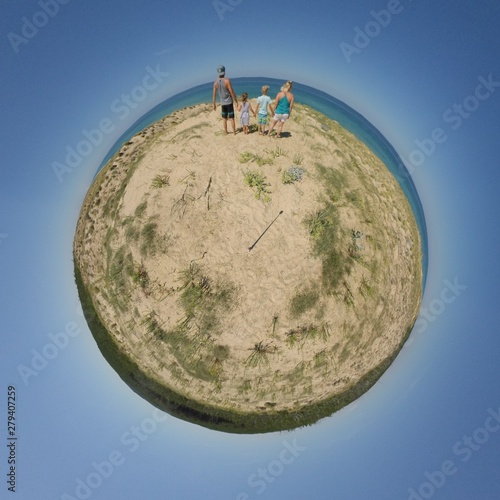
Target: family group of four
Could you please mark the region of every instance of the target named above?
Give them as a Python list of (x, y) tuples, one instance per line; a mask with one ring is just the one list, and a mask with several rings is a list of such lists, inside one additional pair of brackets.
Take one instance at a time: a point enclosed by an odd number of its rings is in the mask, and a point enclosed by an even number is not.
[(273, 116), (268, 134), (269, 137), (275, 126), (278, 125), (276, 137), (280, 137), (285, 122), (289, 117), (293, 107), (294, 101), (294, 97), (291, 92), (292, 82), (288, 81), (282, 86), (275, 99), (275, 107), (273, 108), (272, 100), (267, 94), (269, 90), (269, 86), (265, 85), (262, 88), (262, 95), (257, 98), (257, 103), (255, 111), (248, 100), (248, 93), (243, 93), (241, 97), (242, 102), (239, 104), (231, 83), (230, 79), (225, 76), (225, 66), (220, 66), (217, 70), (220, 77), (214, 82), (213, 91), (213, 101), (214, 111), (216, 108), (217, 93), (219, 95), (222, 111), (223, 126), (226, 133), (228, 133), (227, 126), (227, 120), (231, 123), (233, 134), (236, 134), (234, 114), (234, 105), (241, 113), (240, 119), (244, 134), (249, 134), (250, 112), (257, 118), (258, 124), (258, 130), (260, 135), (265, 135), (268, 118), (268, 109)]

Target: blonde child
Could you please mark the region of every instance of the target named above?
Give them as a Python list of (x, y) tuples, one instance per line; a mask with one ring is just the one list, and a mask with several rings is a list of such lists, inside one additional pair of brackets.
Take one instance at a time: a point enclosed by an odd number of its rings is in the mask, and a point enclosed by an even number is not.
[(264, 135), (266, 130), (267, 121), (268, 113), (268, 108), (273, 115), (274, 111), (271, 104), (271, 98), (267, 94), (269, 90), (269, 86), (264, 85), (261, 90), (263, 95), (257, 98), (258, 119), (258, 125), (259, 135)]

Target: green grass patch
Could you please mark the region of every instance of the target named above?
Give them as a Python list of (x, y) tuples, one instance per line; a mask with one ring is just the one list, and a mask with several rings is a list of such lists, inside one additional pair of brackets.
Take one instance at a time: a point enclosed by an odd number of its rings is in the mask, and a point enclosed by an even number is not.
[(296, 153), (293, 158), (293, 161), (294, 165), (301, 166), (304, 159), (304, 156), (300, 153)]
[(137, 241), (140, 235), (140, 231), (135, 223), (135, 217), (129, 216), (122, 219), (121, 224), (125, 231), (125, 235), (127, 242)]
[(350, 271), (351, 265), (351, 260), (348, 254), (344, 255), (341, 249), (338, 234), (338, 215), (336, 207), (331, 202), (326, 202), (323, 209), (310, 214), (305, 217), (304, 223), (312, 239), (313, 247), (313, 254), (322, 259), (322, 268), (321, 279), (324, 290), (330, 294), (334, 292), (345, 275)]
[(131, 284), (131, 280), (134, 270), (134, 264), (132, 255), (129, 251), (128, 254), (124, 245), (113, 253), (112, 249), (108, 246), (107, 283), (107, 288), (109, 293), (108, 298), (113, 305), (122, 311), (127, 310), (130, 294)]
[(348, 203), (353, 205), (359, 208), (360, 207), (362, 206), (362, 202), (357, 189), (346, 192), (345, 196)]
[(347, 179), (346, 175), (335, 168), (325, 166), (321, 164), (316, 164), (316, 169), (318, 173), (320, 179), (326, 189), (327, 197), (331, 199), (332, 198), (338, 198), (338, 193), (342, 191), (347, 185)]
[(341, 352), (339, 356), (339, 363), (341, 364), (346, 362), (349, 358), (351, 354), (351, 351), (348, 345), (345, 345)]
[(149, 275), (144, 265), (140, 264), (134, 268), (132, 275), (133, 282), (137, 284), (142, 288), (145, 293), (148, 293), (149, 288), (150, 284), (150, 280)]
[(265, 149), (264, 151), (268, 154), (273, 158), (278, 158), (282, 156), (287, 156), (287, 151), (278, 146), (275, 149), (271, 150)]
[(354, 295), (348, 283), (344, 280), (343, 283), (344, 290), (343, 291), (343, 297), (342, 297), (345, 304), (350, 307), (354, 306)]
[[(303, 221), (311, 237), (316, 241), (320, 241), (320, 245), (322, 244), (321, 239), (325, 237), (325, 235), (330, 239), (335, 240), (337, 230), (338, 218), (336, 209), (333, 205), (324, 209), (308, 214)], [(314, 246), (317, 246), (316, 242)]]
[(130, 225), (126, 228), (125, 232), (125, 236), (127, 241), (130, 242), (130, 241), (137, 242), (140, 236), (140, 232), (138, 228), (134, 225)]
[[(155, 218), (150, 218), (148, 222), (144, 225), (140, 231), (140, 252), (142, 257), (151, 256), (159, 253), (164, 253), (168, 250), (170, 243), (170, 239), (168, 235), (159, 234), (158, 229), (158, 224), (155, 220)], [(133, 231), (130, 236), (136, 236)]]
[(162, 188), (166, 186), (169, 186), (169, 176), (165, 175), (156, 175), (152, 181), (151, 185), (152, 187), (157, 189)]
[(290, 304), (290, 312), (292, 317), (296, 318), (315, 307), (319, 300), (320, 294), (318, 288), (313, 286), (311, 286), (301, 290), (291, 299)]
[(240, 163), (246, 163), (253, 162), (260, 166), (273, 164), (273, 157), (264, 157), (260, 155), (246, 151), (241, 153), (239, 159)]
[(344, 174), (333, 168), (327, 168), (322, 165), (316, 165), (320, 181), (325, 187), (326, 197), (323, 198), (323, 205), (321, 209), (307, 215), (303, 221), (311, 237), (314, 255), (322, 260), (321, 282), (324, 293), (333, 294), (337, 292), (345, 276), (350, 274), (353, 263), (357, 256), (350, 252), (345, 240), (344, 231), (340, 228), (338, 210), (336, 204), (339, 198), (339, 194), (345, 185), (346, 179)]
[(158, 223), (154, 222), (147, 222), (143, 227), (140, 234), (141, 238), (141, 244), (140, 251), (142, 256), (153, 255), (156, 251), (156, 243)]
[(290, 347), (294, 346), (299, 343), (302, 344), (306, 340), (310, 340), (318, 337), (319, 333), (319, 328), (315, 325), (309, 325), (307, 326), (302, 326), (289, 330), (285, 334), (285, 341)]
[(322, 284), (326, 293), (330, 294), (335, 292), (343, 279), (350, 272), (352, 264), (351, 259), (335, 249), (332, 249), (324, 256), (322, 264), (322, 270), (321, 274)]
[(141, 324), (149, 334), (159, 339), (160, 340), (164, 340), (166, 333), (162, 326), (158, 321), (157, 314), (153, 311), (151, 311), (141, 319)]
[(349, 159), (344, 160), (343, 164), (342, 165), (343, 167), (352, 171), (357, 171), (358, 173), (362, 171), (359, 162), (356, 158), (351, 155)]
[(236, 298), (236, 288), (230, 283), (223, 280), (214, 280), (205, 274), (200, 266), (193, 263), (187, 269), (181, 272), (181, 278), (182, 282), (179, 300), (180, 304), (184, 310), (185, 318), (183, 322), (186, 326), (190, 326), (194, 325), (199, 332), (208, 335), (217, 334), (223, 312), (231, 309)]
[(276, 346), (272, 346), (272, 342), (266, 344), (262, 340), (253, 346), (253, 348), (250, 348), (251, 353), (248, 357), (245, 362), (246, 366), (254, 368), (269, 364), (269, 360), (268, 356), (276, 351)]
[(303, 383), (305, 379), (304, 371), (305, 372), (307, 367), (307, 363), (303, 361), (301, 361), (296, 365), (294, 369), (286, 374), (286, 376), (291, 384), (294, 385), (298, 383)]
[(329, 362), (329, 357), (328, 353), (326, 349), (323, 349), (323, 350), (315, 354), (313, 358), (314, 367), (317, 368), (325, 368), (328, 366)]
[(140, 217), (144, 214), (147, 208), (147, 201), (144, 201), (137, 206), (134, 212), (135, 216)]
[(254, 170), (247, 170), (244, 174), (244, 180), (246, 185), (254, 189), (256, 198), (265, 202), (270, 202), (270, 197), (269, 184), (265, 175), (258, 171)]
[(376, 294), (376, 290), (371, 281), (363, 275), (360, 283), (358, 287), (358, 290), (361, 295), (365, 298), (370, 297), (374, 297)]

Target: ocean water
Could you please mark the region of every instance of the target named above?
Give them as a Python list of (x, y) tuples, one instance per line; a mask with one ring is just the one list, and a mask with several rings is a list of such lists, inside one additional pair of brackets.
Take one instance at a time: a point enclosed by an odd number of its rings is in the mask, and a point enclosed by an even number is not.
[[(296, 102), (307, 105), (334, 120), (364, 143), (379, 157), (396, 179), (407, 197), (414, 214), (421, 237), (422, 250), (423, 288), (425, 288), (428, 264), (428, 242), (426, 225), (423, 208), (417, 191), (410, 174), (396, 151), (383, 135), (370, 122), (348, 105), (328, 94), (308, 86), (294, 82), (293, 91)], [(166, 100), (155, 107), (134, 123), (118, 140), (113, 146), (97, 170), (96, 175), (123, 144), (146, 127), (177, 110), (189, 106), (212, 101), (212, 90), (213, 82), (208, 82), (182, 92)], [(274, 98), (284, 81), (265, 77), (232, 78), (233, 87), (237, 96), (246, 91), (251, 99), (257, 97), (261, 94), (261, 87), (266, 83), (270, 87), (268, 95)]]

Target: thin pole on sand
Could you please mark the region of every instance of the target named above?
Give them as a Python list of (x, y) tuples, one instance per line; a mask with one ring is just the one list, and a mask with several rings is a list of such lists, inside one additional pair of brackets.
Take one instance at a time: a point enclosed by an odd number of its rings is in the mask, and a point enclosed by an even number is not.
[(283, 210), (281, 210), (277, 216), (275, 218), (267, 227), (262, 233), (256, 241), (249, 247), (248, 248), (249, 251), (251, 251), (256, 245), (268, 230), (275, 222), (278, 218), (283, 212)]

